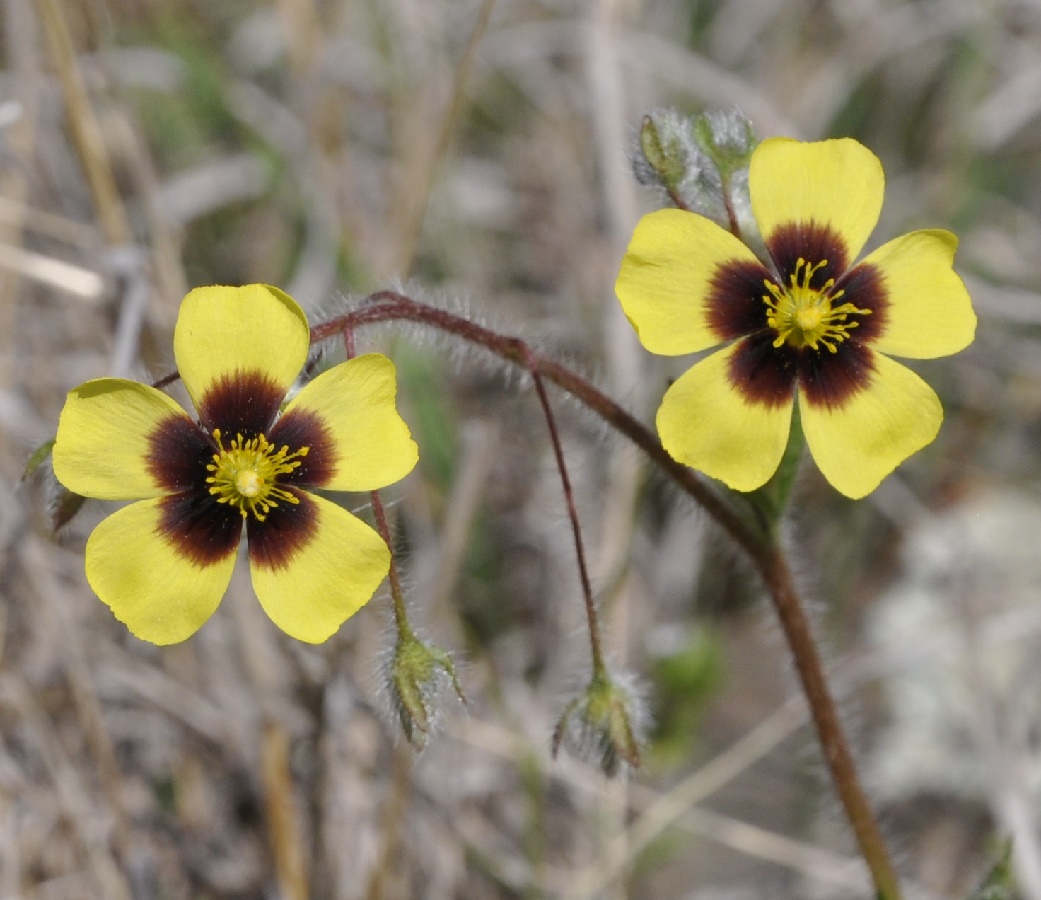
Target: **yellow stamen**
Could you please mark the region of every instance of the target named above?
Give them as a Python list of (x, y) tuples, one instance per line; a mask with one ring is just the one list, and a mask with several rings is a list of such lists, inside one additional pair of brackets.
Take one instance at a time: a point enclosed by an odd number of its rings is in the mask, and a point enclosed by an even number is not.
[(768, 279), (764, 283), (769, 293), (762, 296), (767, 308), (767, 324), (778, 333), (773, 345), (778, 348), (786, 342), (797, 348), (808, 347), (816, 351), (821, 345), (834, 354), (840, 343), (848, 338), (851, 329), (858, 327), (859, 322), (847, 320), (851, 314), (869, 315), (872, 310), (856, 308), (852, 303), (834, 305), (844, 294), (843, 289), (833, 293), (835, 279), (828, 279), (821, 287), (811, 287), (811, 280), (816, 272), (827, 265), (827, 259), (812, 265), (800, 257), (791, 275), (789, 287), (783, 287)]
[(282, 502), (297, 504), (300, 500), (289, 491), (278, 486), (278, 477), (298, 468), (309, 451), (307, 446), (291, 453), (286, 445), (276, 450), (263, 434), (246, 441), (239, 433), (225, 449), (220, 430), (216, 428), (213, 433), (219, 447), (207, 469), (211, 474), (206, 480), (210, 494), (215, 496), (219, 502), (236, 506), (244, 519), (250, 513), (259, 521), (264, 521), (271, 510)]

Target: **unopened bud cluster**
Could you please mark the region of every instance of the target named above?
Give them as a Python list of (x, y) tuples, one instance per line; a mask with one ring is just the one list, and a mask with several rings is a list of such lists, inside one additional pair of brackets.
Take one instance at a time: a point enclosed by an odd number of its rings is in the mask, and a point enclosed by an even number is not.
[(711, 219), (729, 230), (751, 220), (747, 176), (749, 160), (757, 142), (750, 121), (737, 110), (713, 110), (693, 118), (667, 108), (646, 115), (640, 129), (637, 149), (633, 157), (633, 169), (638, 180), (643, 184), (660, 188), (675, 205)]
[(610, 777), (615, 776), (624, 764), (637, 768), (640, 764), (640, 749), (643, 742), (644, 707), (636, 692), (623, 676), (612, 676), (606, 672), (595, 673), (583, 691), (568, 703), (554, 730), (552, 746), (554, 757), (562, 744), (578, 756), (598, 766)]
[(387, 686), (395, 713), (410, 744), (417, 750), (423, 749), (436, 723), (440, 700), (450, 685), (460, 699), (464, 700), (453, 661), (447, 652), (424, 643), (409, 630), (399, 632), (389, 668)]

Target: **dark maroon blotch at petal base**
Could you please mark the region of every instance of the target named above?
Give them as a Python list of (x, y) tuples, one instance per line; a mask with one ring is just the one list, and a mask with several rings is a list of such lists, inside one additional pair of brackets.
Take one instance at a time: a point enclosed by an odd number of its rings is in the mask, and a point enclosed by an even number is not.
[(262, 372), (239, 372), (223, 376), (200, 398), (197, 412), (204, 427), (209, 431), (219, 428), (226, 445), (240, 433), (247, 440), (267, 432), (276, 416), (284, 396), (284, 389)]
[(187, 491), (164, 498), (160, 502), (160, 516), (157, 532), (164, 537), (178, 554), (199, 566), (213, 565), (236, 552), (241, 539), (243, 518), (237, 507), (220, 503), (204, 488)]
[(175, 413), (164, 419), (150, 435), (146, 464), (151, 475), (160, 486), (171, 494), (191, 490), (203, 483), (208, 475), (206, 467), (212, 460), (216, 450), (215, 442), (193, 422), (187, 416)]
[(857, 393), (870, 385), (875, 368), (873, 351), (858, 341), (848, 340), (838, 345), (835, 354), (823, 349), (816, 351), (806, 348), (800, 354), (798, 369), (800, 391), (809, 405), (833, 410), (840, 409)]
[[(846, 242), (832, 227), (812, 222), (799, 222), (777, 227), (766, 240), (767, 248), (775, 264), (783, 287), (791, 287), (791, 276), (795, 274), (799, 259), (813, 266), (826, 262), (819, 270), (815, 271), (808, 286), (819, 289), (830, 279), (837, 281), (846, 271), (851, 261)], [(802, 284), (802, 272), (796, 281)]]
[(279, 476), (279, 483), (313, 487), (322, 487), (330, 482), (336, 473), (336, 463), (332, 433), (320, 416), (310, 410), (293, 409), (283, 416), (275, 423), (267, 437), (276, 450), (285, 445), (292, 452), (308, 447), (308, 454), (300, 459), (301, 465), (292, 471)]
[(871, 310), (870, 315), (850, 314), (848, 321), (857, 323), (856, 329), (851, 332), (851, 338), (862, 344), (869, 343), (883, 334), (887, 324), (889, 302), (882, 272), (874, 265), (861, 263), (848, 272), (836, 285), (832, 293), (842, 290), (844, 294), (836, 302), (837, 306), (850, 303), (859, 309)]
[(278, 506), (271, 509), (263, 522), (251, 517), (247, 523), (248, 548), (251, 565), (277, 570), (287, 568), (292, 561), (293, 556), (307, 546), (317, 532), (319, 515), (317, 504), (305, 492), (289, 488), (300, 503), (292, 504), (284, 500), (278, 500)]
[(797, 374), (797, 351), (787, 344), (777, 347), (773, 347), (774, 333), (761, 331), (742, 340), (736, 347), (729, 366), (729, 379), (734, 388), (750, 402), (772, 407), (778, 407), (791, 403)]
[(760, 263), (741, 260), (728, 262), (719, 266), (710, 281), (706, 303), (706, 315), (709, 327), (722, 341), (731, 340), (753, 333), (765, 327), (767, 310), (763, 297), (768, 294), (765, 282), (771, 277)]

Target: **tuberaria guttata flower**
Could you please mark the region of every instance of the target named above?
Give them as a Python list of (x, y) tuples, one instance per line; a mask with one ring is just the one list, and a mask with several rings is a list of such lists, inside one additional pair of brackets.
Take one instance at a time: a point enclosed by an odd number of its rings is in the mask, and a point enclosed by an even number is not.
[(164, 392), (129, 380), (101, 377), (70, 391), (60, 419), (53, 457), (55, 475), (69, 490), (95, 499), (135, 501), (104, 519), (88, 537), (85, 574), (93, 589), (135, 636), (157, 644), (175, 643), (191, 636), (216, 609), (229, 583), (245, 527), (252, 583), (262, 606), (274, 623), (296, 639), (323, 642), (370, 598), (387, 573), (391, 554), (384, 540), (363, 521), (310, 489), (370, 491), (397, 481), (413, 470), (418, 450), (395, 406), (395, 366), (384, 355), (368, 354), (335, 366), (310, 381), (281, 411), (280, 406), (307, 359), (310, 332), (304, 312), (287, 294), (265, 285), (196, 288), (183, 300), (175, 330), (174, 351), (179, 373), (198, 414), (195, 420)]
[(974, 337), (976, 320), (968, 293), (952, 267), (958, 239), (946, 230), (918, 230), (888, 242), (854, 265), (879, 217), (885, 187), (881, 164), (869, 150), (851, 139), (806, 143), (776, 137), (760, 144), (752, 155), (749, 172), (750, 204), (770, 259), (762, 261), (734, 235), (702, 216), (676, 209), (654, 211), (639, 221), (621, 268), (615, 289), (625, 312), (647, 350), (664, 355), (689, 354), (726, 344), (681, 375), (665, 394), (656, 419), (661, 442), (675, 459), (745, 492), (763, 486), (777, 469), (787, 443), (796, 402), (808, 446), (823, 475), (842, 493), (855, 498), (868, 494), (902, 461), (934, 439), (943, 418), (938, 396), (923, 380), (888, 356), (925, 359), (949, 355), (966, 347)]

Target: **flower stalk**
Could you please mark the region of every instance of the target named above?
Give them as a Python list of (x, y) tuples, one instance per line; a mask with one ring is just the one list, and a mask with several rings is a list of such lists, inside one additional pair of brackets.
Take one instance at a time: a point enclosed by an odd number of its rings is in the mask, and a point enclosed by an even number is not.
[[(407, 740), (417, 751), (424, 748), (435, 723), (438, 697), (447, 679), (460, 700), (466, 702), (451, 655), (440, 648), (428, 645), (417, 636), (409, 621), (404, 594), (393, 549), (392, 534), (379, 490), (373, 490), (370, 495), (376, 529), (390, 551), (388, 578), (392, 599), (396, 636), (389, 674), (389, 689), (397, 715)], [(347, 359), (355, 358), (354, 330), (349, 323), (344, 323), (341, 335)]]
[(753, 561), (762, 578), (778, 616), (815, 724), (823, 755), (834, 785), (845, 810), (861, 853), (869, 868), (879, 900), (900, 900), (903, 894), (884, 839), (862, 787), (852, 755), (839, 720), (838, 714), (803, 604), (794, 583), (791, 569), (780, 547), (775, 543)]
[[(388, 574), (388, 580), (391, 590), (396, 627), (399, 639), (406, 637), (415, 637), (408, 620), (404, 597), (393, 549), (392, 537), (379, 490), (372, 490), (369, 495), (377, 530), (391, 552)], [(344, 324), (341, 335), (347, 360), (353, 359), (356, 355), (356, 349), (353, 328), (348, 324)]]
[(521, 355), (530, 374), (546, 421), (562, 486), (568, 517), (571, 525), (590, 641), (591, 660), (594, 680), (606, 676), (606, 672), (598, 616), (593, 595), (579, 519), (557, 425), (539, 369), (539, 363), (531, 347), (518, 340)]
[[(392, 596), (395, 622), (399, 637), (404, 636), (415, 636), (408, 620), (404, 596), (396, 561), (392, 553), (388, 576), (388, 580)], [(391, 549), (392, 539), (383, 503), (379, 491), (372, 491), (370, 497), (377, 531)]]
[(397, 715), (407, 739), (416, 750), (423, 749), (433, 728), (437, 712), (437, 700), (446, 679), (450, 682), (456, 694), (462, 702), (466, 702), (454, 664), (449, 654), (439, 648), (428, 645), (417, 636), (408, 618), (404, 594), (393, 549), (390, 529), (382, 499), (378, 491), (371, 491), (371, 500), (377, 531), (391, 549), (391, 558), (388, 577), (392, 598), (396, 635), (395, 645), (389, 673), (390, 689)]
[[(389, 688), (396, 713), (408, 742), (417, 750), (422, 750), (435, 726), (438, 698), (448, 681), (461, 701), (466, 702), (451, 656), (444, 650), (427, 644), (417, 636), (408, 618), (405, 600), (395, 558), (392, 551), (388, 578), (392, 596), (396, 636), (389, 674)], [(383, 503), (378, 491), (372, 491), (371, 499), (377, 530), (388, 546), (392, 547), (390, 530)]]

